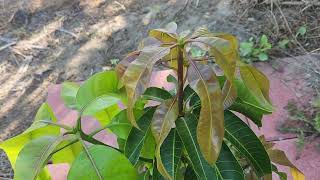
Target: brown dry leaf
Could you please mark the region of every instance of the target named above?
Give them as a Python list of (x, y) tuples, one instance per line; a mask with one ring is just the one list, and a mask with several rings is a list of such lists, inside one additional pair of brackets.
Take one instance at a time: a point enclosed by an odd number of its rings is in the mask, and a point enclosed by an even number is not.
[(201, 108), (200, 115), (197, 128), (197, 139), (201, 150), (205, 158), (210, 164), (214, 164), (218, 157), (221, 148), (222, 142), (224, 135), (224, 125), (223, 102), (222, 95), (218, 80), (213, 70), (210, 66), (204, 65), (196, 64), (192, 61), (190, 61), (189, 73), (188, 80), (193, 90), (199, 95), (201, 102)]
[(148, 86), (150, 80), (153, 67), (156, 62), (165, 56), (170, 53), (170, 47), (147, 47), (142, 50), (138, 57), (132, 62), (129, 65), (123, 76), (123, 83), (125, 87), (127, 94), (128, 102), (127, 106), (128, 112), (128, 118), (132, 125), (139, 128), (135, 120), (133, 112), (133, 108), (137, 99), (141, 96)]

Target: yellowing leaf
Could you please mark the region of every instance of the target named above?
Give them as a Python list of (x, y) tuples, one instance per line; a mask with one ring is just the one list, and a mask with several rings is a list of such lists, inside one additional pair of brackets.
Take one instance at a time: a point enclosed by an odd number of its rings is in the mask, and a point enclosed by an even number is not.
[(163, 43), (173, 43), (177, 42), (177, 36), (176, 32), (177, 28), (177, 24), (173, 22), (167, 24), (165, 28), (163, 29), (153, 29), (149, 31), (149, 36), (155, 38)]
[(204, 65), (196, 65), (194, 62), (190, 61), (191, 65), (189, 68), (189, 72), (188, 80), (192, 89), (197, 93), (200, 98), (201, 102), (201, 108), (199, 120), (197, 128), (197, 139), (201, 150), (205, 158), (211, 165), (214, 164), (218, 157), (221, 148), (222, 142), (224, 135), (224, 125), (223, 102), (222, 95), (218, 80), (213, 70), (210, 66)]
[(291, 174), (294, 180), (305, 180), (305, 177), (303, 173), (297, 169), (295, 168), (290, 168)]
[(224, 109), (228, 109), (236, 100), (237, 96), (237, 91), (235, 85), (230, 82), (232, 81), (226, 80), (222, 89), (223, 103)]
[(163, 163), (161, 159), (160, 150), (162, 144), (170, 132), (171, 128), (175, 126), (174, 122), (178, 117), (178, 109), (177, 100), (175, 97), (174, 99), (170, 99), (165, 101), (160, 105), (157, 108), (153, 116), (151, 127), (152, 132), (155, 138), (157, 144), (156, 153), (157, 163), (157, 167), (159, 171), (163, 176), (168, 178), (169, 180), (171, 177), (169, 174), (165, 169)]
[(139, 56), (140, 52), (141, 51), (136, 51), (129, 53), (127, 56), (118, 63), (115, 69), (119, 79), (123, 79), (122, 78), (126, 70), (130, 64), (132, 62)]
[(170, 53), (170, 47), (153, 47), (151, 48), (147, 48), (143, 49), (141, 53), (128, 67), (123, 76), (123, 82), (125, 86), (127, 94), (128, 102), (127, 108), (128, 110), (128, 118), (132, 125), (138, 128), (138, 126), (135, 120), (133, 112), (133, 108), (137, 99), (141, 96), (148, 86), (154, 64), (160, 59)]

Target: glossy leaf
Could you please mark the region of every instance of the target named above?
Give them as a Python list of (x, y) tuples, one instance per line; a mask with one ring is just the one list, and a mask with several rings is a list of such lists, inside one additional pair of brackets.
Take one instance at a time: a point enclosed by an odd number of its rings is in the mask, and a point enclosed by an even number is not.
[(76, 96), (79, 89), (80, 88), (80, 84), (72, 82), (65, 82), (62, 84), (61, 97), (64, 103), (64, 105), (71, 109), (76, 109), (77, 107), (76, 100)]
[(235, 80), (234, 83), (236, 87), (237, 91), (238, 97), (231, 107), (228, 109), (233, 110), (239, 112), (243, 114), (247, 117), (251, 119), (257, 126), (261, 127), (262, 125), (261, 120), (263, 115), (272, 113), (273, 110), (271, 106), (265, 104), (261, 104), (259, 100), (256, 99), (258, 98), (254, 96), (244, 84), (241, 80)]
[(170, 52), (170, 48), (158, 47), (153, 47), (155, 48), (144, 49), (140, 54), (128, 67), (123, 76), (123, 82), (125, 86), (127, 94), (128, 100), (128, 117), (133, 126), (138, 127), (133, 114), (133, 108), (138, 97), (140, 97), (146, 89), (150, 80), (152, 70), (153, 66), (158, 60), (162, 58)]
[(246, 158), (252, 165), (258, 177), (261, 177), (267, 174), (271, 174), (271, 165), (269, 157), (264, 147), (253, 131), (240, 119), (231, 112), (229, 111), (225, 111), (225, 137), (242, 155), (246, 157)]
[(199, 121), (197, 127), (197, 140), (200, 146), (200, 148), (205, 158), (210, 164), (214, 164), (218, 157), (220, 150), (224, 134), (223, 109), (222, 95), (219, 83), (213, 70), (209, 66), (203, 65), (197, 65), (190, 61), (192, 66), (189, 67), (189, 73), (188, 80), (192, 88), (199, 96), (202, 104), (200, 114)]
[[(119, 138), (123, 139), (127, 139), (127, 138), (132, 127), (132, 126), (127, 117), (127, 110), (125, 109), (114, 116), (111, 122), (108, 126), (108, 130), (109, 129)], [(134, 112), (136, 119), (140, 118), (140, 117), (143, 112), (143, 111), (135, 109), (134, 108)]]
[(236, 158), (230, 150), (228, 146), (224, 143), (223, 142), (220, 154), (215, 166), (217, 175), (217, 177), (219, 177), (222, 179), (228, 179), (241, 180), (245, 180), (244, 173), (243, 175), (243, 170), (240, 165)]
[[(124, 155), (117, 151), (111, 148), (105, 146), (99, 145), (94, 145), (89, 148), (89, 152), (91, 155), (93, 160), (101, 175), (105, 179), (121, 180), (125, 179), (136, 180), (138, 179), (138, 174), (134, 167), (132, 166), (130, 162)], [(68, 174), (68, 180), (92, 180), (99, 179), (96, 174), (94, 170), (90, 161), (84, 152), (79, 154), (79, 155), (72, 165)]]
[(94, 75), (84, 82), (80, 87), (76, 96), (77, 104), (77, 110), (83, 110), (83, 115), (89, 115), (93, 116), (96, 113), (105, 109), (113, 105), (118, 103), (121, 99), (121, 95), (118, 89), (119, 79), (114, 71), (107, 71), (99, 73)]
[(149, 100), (153, 100), (156, 101), (161, 102), (168, 99), (172, 98), (172, 96), (169, 92), (164, 89), (156, 87), (151, 87), (147, 88), (143, 95), (143, 97)]
[(261, 104), (266, 105), (270, 105), (268, 106), (272, 107), (271, 103), (269, 99), (269, 92), (270, 86), (268, 78), (261, 72), (252, 66), (248, 65), (240, 65), (240, 67), (239, 67), (242, 80), (245, 85), (256, 98), (257, 96), (257, 98)]
[(170, 179), (177, 179), (177, 174), (179, 169), (179, 165), (181, 158), (183, 145), (181, 140), (176, 130), (174, 129), (172, 129), (160, 148), (160, 154), (161, 160), (165, 169), (168, 173), (170, 175)]
[(0, 148), (4, 150), (6, 153), (13, 168), (14, 166), (15, 168), (15, 163), (19, 153), (21, 151), (25, 144), (26, 144), (32, 140), (46, 135), (59, 135), (60, 133), (60, 129), (59, 127), (51, 126), (45, 123), (41, 123), (40, 120), (45, 120), (49, 121), (56, 122), (56, 118), (53, 113), (53, 112), (50, 107), (47, 103), (43, 103), (45, 104), (42, 104), (37, 113), (34, 121), (32, 125), (25, 131), (19, 135), (16, 136), (5, 141), (0, 143)]
[(188, 114), (184, 117), (179, 118), (176, 122), (176, 128), (179, 135), (187, 152), (190, 159), (190, 162), (198, 178), (199, 179), (203, 180), (208, 179), (206, 180), (216, 179), (215, 172), (215, 171), (208, 163), (204, 158), (200, 150), (200, 148), (197, 142), (196, 135), (196, 131), (197, 121), (196, 117), (192, 114)]
[(19, 155), (16, 162), (15, 169), (14, 179), (17, 180), (32, 179), (36, 179), (37, 176), (50, 158), (50, 155), (58, 145), (62, 142), (63, 138), (64, 137), (45, 136), (41, 137), (33, 140), (24, 146)]
[(140, 128), (140, 130), (134, 127), (131, 129), (125, 145), (124, 152), (125, 155), (134, 166), (138, 161), (140, 155), (149, 130), (151, 125), (151, 121), (154, 113), (156, 109), (154, 108), (149, 108), (138, 120), (138, 124)]
[(164, 177), (169, 178), (170, 176), (164, 168), (164, 166), (160, 156), (160, 149), (162, 145), (162, 144), (167, 137), (171, 129), (175, 126), (174, 123), (178, 116), (178, 109), (177, 100), (175, 97), (174, 99), (170, 99), (165, 101), (157, 107), (152, 120), (151, 128), (153, 135), (155, 138), (157, 145), (156, 153), (157, 163), (157, 167), (159, 171)]

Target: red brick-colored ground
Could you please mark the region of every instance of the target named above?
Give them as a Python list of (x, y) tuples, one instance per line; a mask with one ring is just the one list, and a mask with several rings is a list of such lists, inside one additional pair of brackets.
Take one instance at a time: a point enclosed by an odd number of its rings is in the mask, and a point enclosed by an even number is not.
[[(292, 86), (295, 83), (301, 84), (300, 79), (286, 83), (287, 79), (287, 76), (290, 76), (290, 71), (285, 68), (280, 71), (275, 71), (272, 67), (267, 64), (257, 66), (270, 78), (271, 88), (270, 95), (273, 103), (277, 110), (271, 115), (265, 116), (263, 120), (263, 127), (259, 130), (254, 124), (250, 123), (251, 128), (258, 134), (264, 134), (267, 140), (274, 140), (277, 148), (285, 151), (290, 160), (305, 174), (307, 180), (317, 180), (320, 176), (320, 154), (316, 149), (314, 145), (317, 142), (312, 142), (307, 145), (301, 153), (299, 159), (296, 159), (297, 155), (297, 151), (294, 143), (295, 139), (285, 140), (280, 139), (296, 136), (292, 134), (283, 134), (277, 131), (277, 127), (281, 122), (285, 120), (287, 116), (287, 112), (284, 108), (290, 99), (294, 99), (299, 98), (294, 90)], [(61, 122), (70, 124), (70, 122), (74, 122), (76, 118), (76, 112), (68, 110), (63, 104), (60, 98), (60, 85), (52, 85), (49, 89), (48, 98), (48, 102), (53, 108), (56, 115)], [(64, 164), (65, 165), (50, 165), (49, 169), (54, 180), (64, 180), (67, 176), (68, 165)], [(168, 88), (173, 86), (165, 84), (168, 71), (164, 71), (160, 73), (154, 74), (152, 81), (152, 85)], [(96, 138), (108, 144), (117, 146), (114, 135), (104, 132), (100, 132)], [(85, 131), (89, 132), (100, 126), (95, 120), (89, 118), (84, 118), (83, 121)], [(289, 173), (289, 168), (279, 166), (279, 170)], [(273, 179), (279, 179), (275, 174)], [(293, 179), (290, 175), (288, 179)]]

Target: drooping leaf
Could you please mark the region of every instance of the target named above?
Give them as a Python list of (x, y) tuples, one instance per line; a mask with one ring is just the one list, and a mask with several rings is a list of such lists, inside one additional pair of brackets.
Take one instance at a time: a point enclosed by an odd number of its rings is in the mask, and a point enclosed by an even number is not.
[(107, 71), (99, 73), (94, 75), (84, 82), (80, 87), (76, 96), (77, 105), (77, 109), (83, 111), (83, 115), (87, 115), (94, 116), (98, 112), (103, 110), (113, 105), (118, 103), (122, 99), (124, 102), (122, 95), (118, 89), (119, 79), (114, 71)]
[[(135, 51), (130, 53), (127, 56), (119, 62), (116, 67), (115, 70), (117, 74), (119, 79), (123, 79), (122, 78), (126, 70), (130, 64), (132, 62), (140, 55), (140, 51)], [(122, 83), (121, 85), (118, 85), (118, 88), (121, 88), (122, 87)]]
[(197, 121), (196, 117), (192, 114), (188, 114), (183, 117), (179, 118), (176, 122), (176, 128), (181, 139), (190, 159), (190, 162), (198, 178), (199, 179), (204, 180), (208, 180), (217, 179), (217, 178), (215, 174), (215, 169), (212, 168), (204, 158), (200, 150), (200, 148), (197, 142), (196, 135), (196, 131)]
[(200, 114), (199, 121), (197, 127), (197, 140), (200, 146), (201, 151), (206, 159), (210, 164), (214, 164), (218, 157), (220, 150), (224, 134), (223, 109), (222, 95), (219, 83), (213, 70), (209, 66), (203, 65), (196, 65), (194, 62), (190, 61), (191, 65), (189, 69), (189, 73), (188, 80), (192, 88), (199, 96), (202, 104)]
[(124, 152), (125, 155), (134, 166), (138, 161), (142, 149), (149, 130), (150, 128), (152, 118), (156, 108), (149, 108), (139, 119), (137, 123), (139, 124), (140, 130), (134, 127), (131, 129), (125, 145)]
[(239, 60), (238, 49), (238, 44), (237, 39), (233, 36), (229, 34), (221, 34), (223, 33), (218, 34), (210, 33), (207, 29), (201, 28), (195, 32), (193, 36), (195, 41), (204, 43), (205, 45), (209, 46), (209, 52), (210, 56), (214, 56), (215, 60), (216, 63), (223, 69), (224, 73), (229, 80), (232, 80), (234, 76), (236, 67), (236, 62), (238, 58)]
[(181, 158), (183, 145), (181, 140), (176, 130), (174, 129), (172, 129), (160, 148), (160, 156), (163, 163), (163, 165), (165, 169), (168, 173), (170, 175), (170, 179), (174, 179), (173, 180), (177, 179), (177, 174), (179, 169), (179, 165)]
[(143, 95), (143, 97), (149, 100), (152, 100), (161, 102), (168, 99), (172, 98), (172, 96), (169, 92), (164, 89), (156, 87), (150, 87), (148, 88), (147, 88)]
[(271, 165), (269, 157), (264, 147), (258, 138), (252, 130), (240, 119), (231, 112), (229, 111), (225, 111), (225, 138), (248, 160), (254, 169), (258, 177), (262, 177), (263, 176), (271, 173)]
[(41, 137), (33, 140), (26, 144), (20, 152), (16, 162), (15, 167), (14, 179), (17, 180), (22, 180), (26, 179), (31, 180), (36, 179), (37, 176), (41, 171), (50, 157), (50, 155), (58, 145), (62, 142), (63, 138), (64, 137), (47, 136), (43, 136)]
[[(109, 147), (104, 146), (100, 145), (92, 145), (88, 150), (91, 155), (96, 167), (97, 167), (103, 179), (107, 179), (120, 180), (127, 179), (138, 180), (138, 174), (134, 167), (132, 166), (130, 162), (124, 155), (117, 151)], [(94, 169), (93, 169), (92, 165), (85, 152), (81, 152), (72, 165), (68, 174), (68, 180), (94, 180), (98, 179)]]
[(223, 179), (230, 179), (241, 180), (245, 180), (244, 173), (243, 175), (243, 170), (240, 165), (236, 158), (230, 150), (228, 146), (224, 143), (223, 142), (220, 154), (215, 166), (217, 174), (217, 176), (220, 176), (222, 180)]
[(269, 92), (270, 86), (268, 78), (261, 72), (252, 66), (246, 64), (242, 64), (239, 68), (240, 70), (240, 74), (244, 84), (250, 91), (259, 101), (262, 104), (270, 107), (271, 109), (272, 107), (269, 97)]
[(247, 117), (251, 119), (257, 126), (261, 127), (262, 125), (261, 120), (263, 115), (272, 113), (273, 109), (269, 105), (263, 104), (262, 105), (258, 99), (257, 101), (257, 97), (252, 94), (242, 81), (238, 79), (234, 81), (235, 86), (236, 86), (238, 97), (236, 100), (229, 109), (232, 110), (239, 112), (243, 114)]
[(160, 149), (162, 145), (162, 144), (167, 137), (171, 129), (175, 126), (174, 123), (178, 116), (178, 110), (177, 99), (175, 98), (173, 99), (169, 99), (165, 101), (157, 107), (152, 120), (151, 129), (156, 141), (157, 145), (156, 153), (157, 163), (157, 167), (159, 171), (164, 177), (169, 178), (170, 176), (166, 170), (165, 169), (162, 161), (160, 156)]
[(125, 86), (127, 94), (128, 100), (128, 107), (127, 105), (128, 113), (128, 117), (133, 126), (138, 127), (135, 121), (133, 113), (133, 108), (136, 101), (143, 93), (147, 87), (150, 80), (152, 69), (154, 65), (158, 60), (162, 58), (170, 52), (170, 47), (155, 47), (153, 48), (147, 48), (143, 49), (139, 56), (131, 63), (125, 72), (123, 76), (123, 82)]
[(267, 142), (264, 137), (265, 136), (261, 136), (260, 139), (262, 143), (265, 147), (269, 156), (271, 161), (274, 163), (285, 166), (290, 167), (290, 169), (292, 176), (294, 180), (304, 180), (305, 178), (303, 173), (292, 163), (290, 161), (284, 152), (278, 149), (273, 149), (274, 143), (270, 142)]
[(60, 133), (60, 128), (55, 126), (51, 126), (45, 123), (41, 123), (41, 120), (45, 120), (49, 121), (56, 122), (56, 118), (53, 113), (53, 112), (50, 107), (47, 103), (43, 103), (45, 104), (42, 104), (37, 113), (34, 121), (32, 125), (25, 131), (19, 135), (16, 136), (5, 141), (0, 143), (0, 148), (4, 150), (6, 153), (8, 157), (12, 167), (15, 167), (15, 163), (19, 153), (21, 151), (25, 144), (26, 144), (32, 140), (40, 137), (46, 135), (59, 135)]
[(64, 82), (62, 85), (61, 96), (63, 101), (65, 105), (66, 106), (71, 109), (76, 109), (77, 107), (76, 100), (76, 96), (78, 91), (80, 87), (80, 84), (72, 82)]
[(237, 96), (237, 91), (235, 86), (231, 81), (227, 80), (227, 82), (226, 80), (222, 89), (223, 103), (224, 109), (228, 109), (236, 100)]

